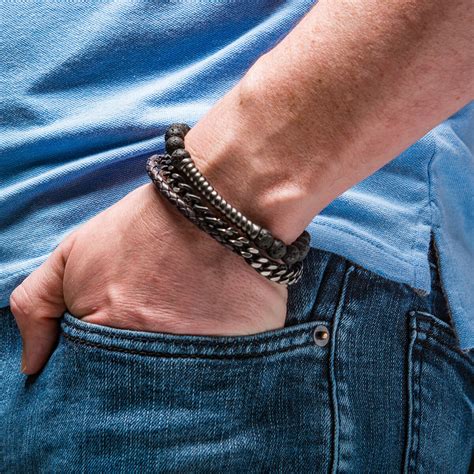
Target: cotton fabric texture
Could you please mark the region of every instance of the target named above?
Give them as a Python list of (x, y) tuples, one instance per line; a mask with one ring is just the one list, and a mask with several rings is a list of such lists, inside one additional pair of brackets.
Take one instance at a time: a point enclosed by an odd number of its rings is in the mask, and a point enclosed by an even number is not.
[[(37, 1), (3, 1), (0, 28), (2, 39), (0, 129), (0, 306), (7, 306), (11, 292), (30, 272), (37, 268), (68, 233), (148, 180), (144, 167), (146, 158), (152, 153), (164, 151), (163, 134), (169, 123), (181, 121), (193, 125), (215, 102), (238, 82), (257, 58), (277, 44), (315, 3), (311, 1), (240, 1), (206, 2), (92, 1), (81, 2)], [(439, 251), (441, 278), (461, 348), (474, 347), (474, 191), (473, 127), (474, 107), (472, 103), (433, 130), (389, 164), (335, 200), (308, 225), (314, 247), (337, 253), (387, 278), (428, 293), (431, 287), (427, 253), (432, 232)]]

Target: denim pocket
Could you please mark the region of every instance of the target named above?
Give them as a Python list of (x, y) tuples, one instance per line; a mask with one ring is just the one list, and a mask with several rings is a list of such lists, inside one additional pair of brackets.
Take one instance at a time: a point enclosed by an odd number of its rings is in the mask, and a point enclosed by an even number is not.
[(313, 321), (285, 327), (280, 329), (242, 336), (209, 336), (179, 335), (168, 333), (133, 331), (120, 329), (92, 324), (79, 320), (67, 311), (62, 322), (63, 338), (75, 344), (106, 351), (127, 353), (140, 356), (180, 358), (225, 359), (241, 359), (266, 356), (314, 346), (314, 331), (319, 326), (327, 324), (323, 321)]
[(430, 313), (413, 310), (410, 314), (410, 340), (408, 356), (408, 432), (405, 465), (405, 472), (468, 472), (470, 459), (473, 447), (473, 438), (474, 426), (471, 407), (474, 402), (474, 388), (472, 382), (474, 378), (474, 362), (472, 353), (462, 352), (459, 348), (454, 331), (449, 324)]
[[(121, 352), (145, 356), (184, 358), (231, 359), (240, 359), (258, 357), (297, 350), (315, 345), (314, 332), (318, 326), (329, 326), (330, 315), (334, 310), (346, 270), (345, 259), (311, 248), (306, 260), (306, 266), (300, 281), (288, 288), (288, 302), (285, 326), (279, 329), (243, 336), (202, 336), (118, 329), (95, 324), (86, 323), (66, 311), (62, 323), (63, 335), (66, 340), (88, 347), (115, 352)], [(326, 304), (320, 305), (324, 308), (322, 314), (314, 315), (315, 303), (319, 296), (320, 287), (325, 294)]]
[[(99, 469), (106, 457), (108, 470), (124, 472), (136, 471), (139, 464), (141, 472), (260, 472), (305, 472), (311, 465), (321, 472), (329, 472), (334, 438), (329, 370), (330, 362), (330, 308), (338, 302), (346, 264), (336, 256), (338, 273), (324, 271), (328, 256), (313, 252), (301, 285), (293, 288), (287, 325), (280, 329), (243, 336), (199, 336), (123, 330), (83, 322), (67, 312), (62, 321), (60, 342), (47, 367), (49, 397), (65, 407), (60, 420), (72, 420), (77, 433), (65, 456), (67, 460), (86, 452), (88, 470)], [(323, 312), (313, 311), (317, 293), (314, 281), (325, 282)], [(63, 462), (56, 452), (54, 462)]]
[[(140, 466), (140, 472), (223, 472), (282, 472), (285, 468), (297, 473), (316, 465), (327, 472), (333, 440), (328, 370), (330, 345), (319, 346), (313, 338), (314, 330), (325, 322), (313, 321), (253, 335), (229, 337), (194, 336), (130, 331), (93, 325), (65, 313), (60, 342), (48, 366), (50, 377), (48, 385), (49, 397), (61, 410), (55, 417), (69, 423), (75, 434), (64, 444), (70, 448), (64, 455), (65, 460), (87, 452), (87, 468), (100, 470), (105, 458), (109, 471), (130, 472)], [(56, 451), (53, 462), (62, 463), (61, 455)], [(64, 465), (54, 465), (59, 471)], [(48, 416), (49, 406), (43, 414)]]

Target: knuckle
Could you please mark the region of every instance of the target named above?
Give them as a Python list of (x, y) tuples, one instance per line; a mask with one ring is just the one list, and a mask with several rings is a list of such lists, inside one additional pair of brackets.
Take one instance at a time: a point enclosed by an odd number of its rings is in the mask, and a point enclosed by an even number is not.
[(11, 310), (15, 317), (26, 318), (30, 316), (33, 308), (30, 296), (26, 290), (23, 285), (19, 285), (12, 293), (9, 301)]

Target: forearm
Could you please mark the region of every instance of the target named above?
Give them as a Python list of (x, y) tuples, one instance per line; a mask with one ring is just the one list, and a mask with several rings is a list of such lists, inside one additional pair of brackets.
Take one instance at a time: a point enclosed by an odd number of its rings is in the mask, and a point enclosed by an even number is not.
[(472, 99), (473, 79), (472, 34), (473, 10), (471, 1), (349, 1), (332, 2), (321, 0), (276, 47), (257, 61), (234, 89), (224, 96), (188, 134), (186, 144), (199, 166), (226, 198), (257, 222), (265, 225), (286, 241), (294, 239), (316, 214), (341, 193), (391, 160), (433, 127)]

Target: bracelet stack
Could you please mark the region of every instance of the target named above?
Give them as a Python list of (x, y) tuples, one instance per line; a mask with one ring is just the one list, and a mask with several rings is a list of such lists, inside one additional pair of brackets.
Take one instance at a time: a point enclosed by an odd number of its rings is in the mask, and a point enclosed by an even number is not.
[(295, 284), (301, 277), (303, 269), (303, 261), (310, 249), (310, 235), (304, 230), (293, 243), (288, 245), (273, 236), (270, 231), (254, 223), (231, 205), (218, 193), (197, 168), (189, 153), (184, 146), (184, 138), (190, 129), (187, 124), (177, 123), (169, 126), (165, 134), (165, 143), (166, 153), (161, 155), (157, 154), (150, 156), (147, 161), (146, 170), (158, 190), (170, 202), (186, 217), (216, 240), (240, 256), (259, 273), (270, 280), (285, 285)]

